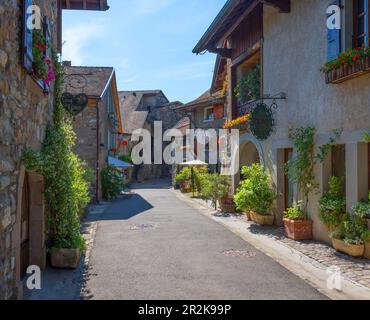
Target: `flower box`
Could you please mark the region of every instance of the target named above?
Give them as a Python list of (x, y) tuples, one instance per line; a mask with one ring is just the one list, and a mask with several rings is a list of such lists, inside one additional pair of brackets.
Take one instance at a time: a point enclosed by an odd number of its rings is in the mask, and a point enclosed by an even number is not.
[(359, 49), (348, 50), (346, 53), (341, 54), (338, 58), (328, 63), (324, 66), (322, 70), (325, 74), (326, 83), (337, 84), (351, 79), (359, 76), (366, 73), (370, 72), (370, 48), (361, 48)]
[(252, 221), (252, 217), (250, 212), (244, 212), (245, 216), (247, 221)]
[(310, 220), (293, 220), (285, 218), (283, 221), (284, 221), (284, 227), (286, 236), (291, 239), (296, 240), (312, 240), (313, 238), (313, 222)]
[(343, 241), (338, 239), (332, 238), (333, 247), (338, 251), (346, 254), (350, 256), (358, 258), (362, 258), (364, 256), (365, 250), (365, 246), (363, 245), (355, 245), (349, 244)]
[(80, 249), (53, 249), (51, 253), (51, 265), (53, 268), (66, 269), (75, 269), (78, 267), (80, 260), (81, 256), (81, 252)]
[(273, 225), (274, 223), (274, 219), (275, 219), (274, 215), (262, 215), (257, 213), (253, 211), (251, 211), (250, 214), (253, 222), (254, 222), (260, 225)]

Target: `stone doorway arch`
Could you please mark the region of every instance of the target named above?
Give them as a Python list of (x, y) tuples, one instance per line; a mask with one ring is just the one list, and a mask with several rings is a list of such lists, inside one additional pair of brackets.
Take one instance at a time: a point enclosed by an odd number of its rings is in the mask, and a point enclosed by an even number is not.
[(18, 289), (18, 297), (22, 299), (22, 282), (25, 271), (29, 265), (34, 265), (38, 266), (43, 270), (46, 265), (45, 224), (46, 219), (45, 212), (44, 189), (44, 179), (41, 175), (31, 172), (27, 172), (23, 166), (21, 166), (18, 179), (17, 196), (17, 211), (15, 229), (13, 233), (13, 249), (15, 254), (16, 281)]
[(233, 177), (232, 187), (234, 194), (239, 185), (241, 177), (241, 168), (244, 166), (249, 166), (255, 163), (259, 163), (263, 164), (264, 162), (263, 153), (261, 145), (257, 139), (251, 134), (245, 134), (240, 137), (239, 150), (239, 172)]

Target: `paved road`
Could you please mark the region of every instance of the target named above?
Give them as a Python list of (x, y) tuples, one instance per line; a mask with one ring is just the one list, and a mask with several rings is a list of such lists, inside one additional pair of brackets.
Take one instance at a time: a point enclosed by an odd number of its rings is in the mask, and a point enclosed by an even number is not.
[(174, 192), (160, 184), (138, 185), (130, 199), (121, 199), (112, 204), (101, 218), (98, 226), (95, 245), (91, 257), (91, 275), (86, 286), (91, 290), (94, 299), (255, 299), (326, 299), (321, 294), (291, 273), (222, 226), (204, 216), (176, 197)]

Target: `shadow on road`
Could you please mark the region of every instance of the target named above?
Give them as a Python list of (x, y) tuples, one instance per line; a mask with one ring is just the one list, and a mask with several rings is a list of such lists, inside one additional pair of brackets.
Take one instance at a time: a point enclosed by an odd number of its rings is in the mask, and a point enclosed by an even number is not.
[(100, 221), (125, 220), (128, 220), (136, 216), (154, 208), (153, 206), (138, 194), (134, 193), (128, 196), (123, 196), (119, 198), (114, 202), (112, 204), (97, 220)]

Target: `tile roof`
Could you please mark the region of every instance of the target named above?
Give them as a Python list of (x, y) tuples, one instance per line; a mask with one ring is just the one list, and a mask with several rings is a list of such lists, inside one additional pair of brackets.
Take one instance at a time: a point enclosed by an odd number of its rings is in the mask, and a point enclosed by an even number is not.
[(221, 91), (219, 91), (215, 93), (211, 93), (211, 90), (209, 89), (199, 97), (193, 101), (190, 102), (184, 105), (179, 107), (178, 109), (192, 109), (200, 107), (204, 107), (211, 106), (217, 104), (221, 104), (225, 103), (225, 97), (221, 97)]
[(122, 124), (123, 132), (127, 134), (131, 134), (137, 129), (143, 128), (148, 116), (148, 111), (136, 111), (141, 101), (145, 91), (122, 91), (118, 93), (119, 97), (121, 113), (122, 117)]
[(65, 66), (65, 91), (74, 94), (85, 93), (89, 98), (93, 98), (97, 99), (101, 97), (114, 72), (114, 68), (110, 67), (92, 67), (70, 66)]

